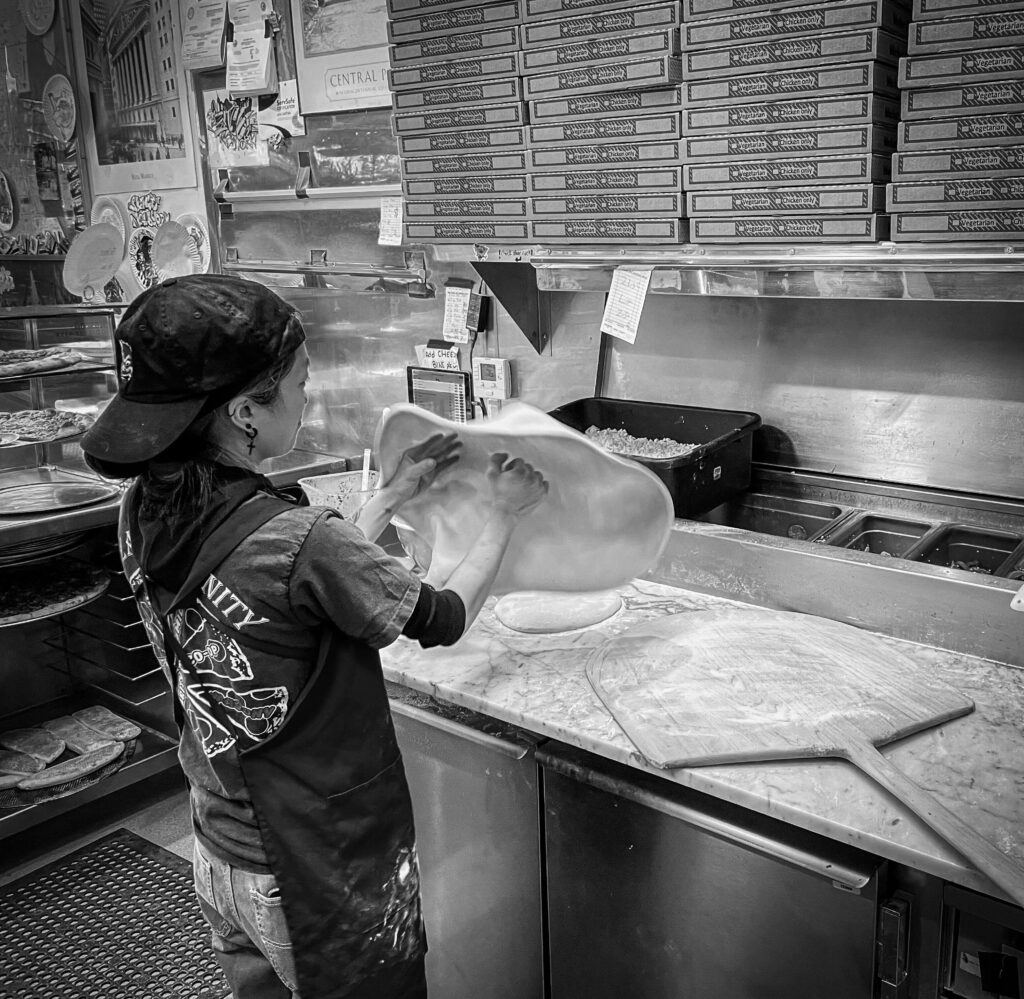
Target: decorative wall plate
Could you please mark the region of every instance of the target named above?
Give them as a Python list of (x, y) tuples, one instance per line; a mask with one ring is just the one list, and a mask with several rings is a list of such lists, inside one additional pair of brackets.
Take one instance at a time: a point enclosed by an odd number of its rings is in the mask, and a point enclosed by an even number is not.
[(93, 224), (102, 223), (108, 223), (114, 226), (121, 233), (122, 239), (122, 257), (126, 243), (129, 226), (129, 222), (126, 209), (116, 198), (108, 196), (99, 196), (93, 202), (90, 219)]
[(114, 225), (103, 222), (89, 227), (76, 235), (65, 258), (63, 273), (63, 281), (68, 291), (88, 301), (102, 301), (103, 286), (115, 275), (124, 254), (124, 237)]
[(77, 110), (73, 88), (66, 76), (55, 74), (44, 85), (42, 97), (44, 118), (51, 134), (59, 140), (66, 143), (74, 134), (77, 117)]
[(153, 238), (152, 261), (158, 280), (162, 281), (174, 277), (185, 276), (199, 272), (201, 263), (200, 255), (190, 231), (181, 223), (170, 220), (160, 225), (156, 230)]
[(35, 35), (45, 35), (49, 31), (54, 19), (56, 8), (56, 0), (20, 0), (20, 5), (23, 21), (30, 32)]
[(198, 215), (191, 213), (185, 213), (178, 216), (176, 221), (185, 227), (191, 235), (199, 255), (199, 264), (196, 273), (207, 273), (210, 267), (212, 255), (209, 233), (206, 221)]

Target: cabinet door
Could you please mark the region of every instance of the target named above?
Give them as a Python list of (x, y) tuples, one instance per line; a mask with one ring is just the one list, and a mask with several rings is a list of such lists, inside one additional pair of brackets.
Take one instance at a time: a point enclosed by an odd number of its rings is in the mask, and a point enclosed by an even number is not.
[(430, 995), (449, 999), (543, 999), (541, 872), (538, 779), (532, 748), (393, 701), (394, 721), (412, 795), (423, 885), (422, 890), (428, 945), (426, 968)]
[[(786, 836), (788, 827), (740, 809), (628, 768), (619, 768), (614, 779), (575, 760), (568, 768), (544, 748), (538, 756), (543, 768), (552, 999), (871, 999), (877, 888), (872, 859), (836, 844), (834, 862), (821, 849), (820, 837)], [(752, 825), (740, 825), (737, 820), (749, 814)], [(832, 870), (844, 879), (833, 882)]]

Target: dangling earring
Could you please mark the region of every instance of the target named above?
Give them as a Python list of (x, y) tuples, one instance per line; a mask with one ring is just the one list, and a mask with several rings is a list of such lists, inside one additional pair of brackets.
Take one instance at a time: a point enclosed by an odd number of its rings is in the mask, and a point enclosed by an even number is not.
[(250, 424), (246, 422), (244, 432), (247, 439), (247, 447), (249, 455), (251, 455), (255, 446), (255, 441), (258, 434), (258, 429), (254, 427)]

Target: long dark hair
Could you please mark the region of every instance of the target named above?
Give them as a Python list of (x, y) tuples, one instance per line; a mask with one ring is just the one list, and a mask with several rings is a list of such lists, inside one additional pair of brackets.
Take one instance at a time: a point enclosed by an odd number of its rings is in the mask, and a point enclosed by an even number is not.
[[(225, 399), (222, 403), (202, 412), (170, 446), (151, 460), (135, 465), (119, 465), (87, 456), (87, 463), (101, 474), (109, 478), (129, 479), (139, 477), (139, 513), (146, 518), (180, 521), (195, 518), (209, 503), (216, 486), (220, 464), (212, 432), (217, 420), (218, 410), (229, 400)], [(245, 395), (261, 406), (273, 405), (279, 397), (281, 383), (294, 366), (298, 352), (293, 351), (248, 385), (231, 392), (231, 397)]]

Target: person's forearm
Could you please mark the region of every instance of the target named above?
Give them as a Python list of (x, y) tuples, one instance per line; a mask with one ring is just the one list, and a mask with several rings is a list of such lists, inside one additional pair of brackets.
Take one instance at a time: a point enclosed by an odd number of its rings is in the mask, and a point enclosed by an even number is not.
[(493, 510), (469, 552), (454, 570), (444, 584), (445, 588), (454, 591), (461, 599), (465, 607), (467, 630), (477, 616), (491, 589), (519, 517), (511, 512)]
[(392, 493), (386, 486), (374, 493), (371, 497), (359, 510), (354, 521), (355, 526), (360, 529), (367, 539), (375, 542), (380, 536), (391, 520), (400, 505)]

